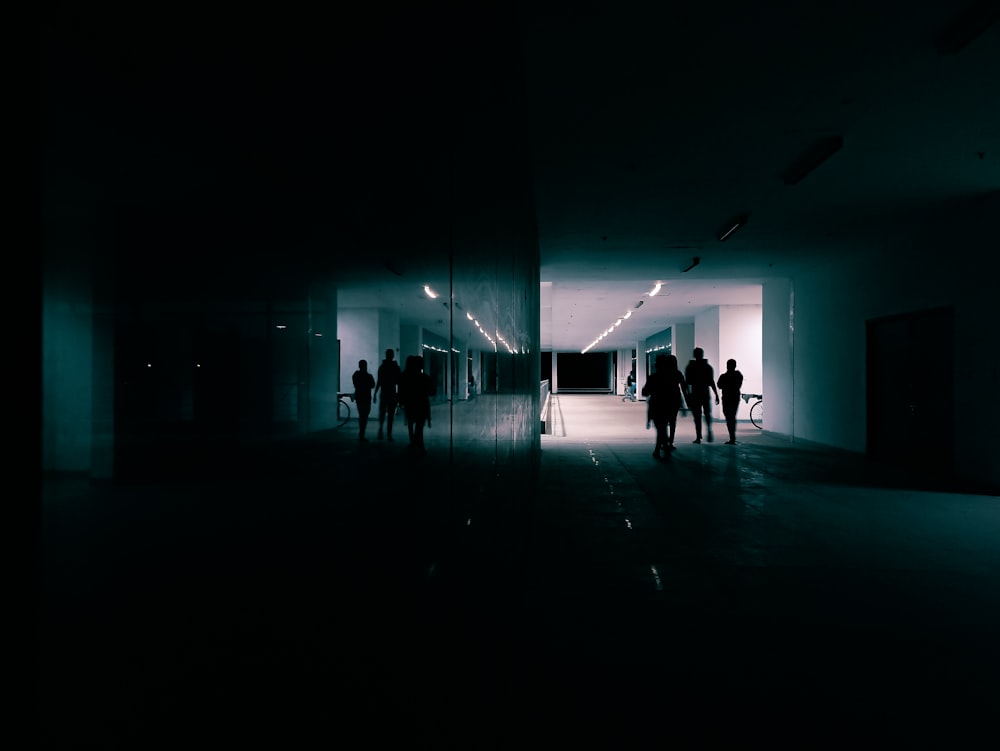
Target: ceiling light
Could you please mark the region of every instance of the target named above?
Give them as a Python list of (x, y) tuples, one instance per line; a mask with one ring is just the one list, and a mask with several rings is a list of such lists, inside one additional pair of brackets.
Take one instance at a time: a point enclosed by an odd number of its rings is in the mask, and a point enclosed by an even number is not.
[(742, 214), (728, 221), (717, 235), (717, 239), (721, 242), (727, 240), (735, 231), (739, 229), (747, 223), (749, 218), (747, 214)]
[(630, 309), (624, 316), (623, 318), (626, 319), (630, 318), (632, 314), (632, 312)]
[(439, 295), (430, 288), (429, 285), (424, 285), (423, 289), (427, 296), (431, 298), (437, 298)]
[(474, 320), (474, 317), (471, 315), (472, 314), (467, 312), (466, 315), (468, 320)]
[(657, 282), (652, 290), (648, 294), (649, 297), (656, 296), (654, 295), (658, 294), (662, 287), (662, 282)]

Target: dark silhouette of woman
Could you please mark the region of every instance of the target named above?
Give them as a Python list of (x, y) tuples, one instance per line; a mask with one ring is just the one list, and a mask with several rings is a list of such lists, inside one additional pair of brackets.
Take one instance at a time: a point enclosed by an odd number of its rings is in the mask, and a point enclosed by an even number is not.
[(430, 395), (432, 386), (430, 378), (423, 370), (423, 357), (416, 355), (406, 357), (405, 366), (400, 377), (398, 392), (399, 401), (405, 413), (410, 443), (410, 449), (419, 455), (426, 455), (424, 443), (424, 426), (431, 427)]
[(663, 458), (669, 458), (671, 452), (674, 448), (677, 416), (685, 393), (685, 380), (678, 368), (676, 356), (661, 354), (655, 357), (655, 372), (649, 376), (641, 392), (648, 400), (647, 408), (656, 430), (656, 443), (653, 453), (654, 458), (661, 458), (661, 450), (665, 451)]

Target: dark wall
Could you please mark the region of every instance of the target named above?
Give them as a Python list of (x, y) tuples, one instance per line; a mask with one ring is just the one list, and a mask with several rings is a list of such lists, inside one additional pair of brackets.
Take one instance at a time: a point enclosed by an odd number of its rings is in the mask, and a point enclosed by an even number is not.
[[(111, 346), (99, 356), (113, 367), (113, 419), (119, 469), (177, 448), (271, 438), (290, 430), (307, 430), (322, 401), (313, 372), (318, 353), (307, 337), (275, 339), (273, 312), (279, 309), (299, 320), (329, 314), (330, 296), (315, 289), (335, 289), (345, 260), (390, 258), (397, 247), (452, 271), (456, 298), (486, 302), (479, 314), (517, 349), (497, 351), (484, 384), (503, 397), (489, 426), (491, 461), (519, 462), (537, 448), (538, 314), (538, 252), (513, 9), (507, 5), (435, 3), (346, 7), (312, 17), (242, 10), (237, 16), (209, 6), (165, 15), (138, 6), (127, 13), (59, 6), (48, 10), (41, 23), (42, 199), (46, 266), (64, 266), (68, 257), (89, 273), (62, 274), (80, 288), (71, 293), (48, 285), (54, 311), (79, 298), (101, 310)], [(47, 385), (64, 392), (72, 377), (51, 357)], [(81, 250), (76, 234), (82, 224), (101, 233)], [(65, 435), (57, 409), (46, 427), (50, 435)], [(77, 317), (84, 329), (96, 325), (87, 311)]]
[(590, 389), (601, 390), (611, 388), (610, 374), (611, 370), (611, 354), (604, 352), (589, 353), (558, 353), (556, 360), (559, 389)]

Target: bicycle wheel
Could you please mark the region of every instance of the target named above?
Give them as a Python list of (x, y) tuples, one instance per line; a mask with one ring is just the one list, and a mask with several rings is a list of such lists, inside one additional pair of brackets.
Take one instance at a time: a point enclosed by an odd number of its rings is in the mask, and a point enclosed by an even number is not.
[(346, 401), (342, 399), (338, 399), (337, 408), (337, 419), (338, 427), (347, 423), (350, 418), (350, 408)]
[(762, 429), (763, 423), (763, 409), (762, 400), (757, 400), (752, 406), (750, 412), (750, 419), (753, 425), (759, 429)]

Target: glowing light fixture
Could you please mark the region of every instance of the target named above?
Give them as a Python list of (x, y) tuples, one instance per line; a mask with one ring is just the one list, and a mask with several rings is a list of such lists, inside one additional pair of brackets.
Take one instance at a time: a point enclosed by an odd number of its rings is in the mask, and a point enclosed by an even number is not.
[(428, 286), (430, 285), (424, 285), (423, 289), (427, 296), (433, 299), (438, 297), (439, 295)]
[(747, 214), (742, 214), (730, 220), (719, 232), (717, 238), (720, 242), (724, 241), (730, 237), (734, 232), (746, 224), (749, 218)]
[(662, 287), (662, 282), (657, 282), (653, 288), (648, 294), (649, 297), (652, 297), (659, 293)]

